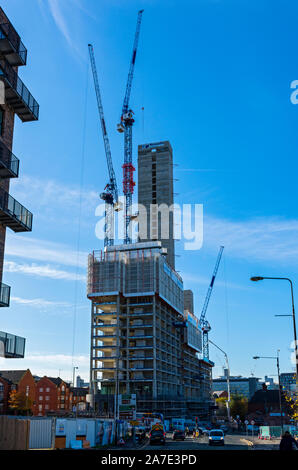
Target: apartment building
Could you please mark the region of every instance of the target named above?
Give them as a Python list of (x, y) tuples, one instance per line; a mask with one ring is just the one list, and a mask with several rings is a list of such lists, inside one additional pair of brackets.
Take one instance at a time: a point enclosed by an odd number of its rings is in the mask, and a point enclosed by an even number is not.
[[(9, 307), (10, 301), (10, 286), (3, 283), (3, 268), (6, 232), (7, 227), (15, 232), (31, 232), (33, 214), (27, 209), (10, 194), (10, 180), (19, 177), (20, 160), (13, 152), (13, 143), (15, 115), (23, 122), (36, 121), (39, 116), (39, 105), (19, 76), (19, 67), (26, 66), (27, 56), (27, 50), (17, 32), (1, 7), (0, 8), (0, 307)], [(24, 358), (25, 339), (17, 336), (0, 331), (0, 356), (10, 358)]]
[(0, 414), (6, 414), (10, 411), (9, 404), (9, 400), (12, 392), (16, 392), (23, 397), (23, 402), (27, 402), (25, 401), (28, 400), (28, 406), (33, 414), (34, 409), (35, 399), (35, 381), (29, 369), (25, 370), (0, 370)]
[(183, 281), (179, 274), (169, 265), (160, 241), (110, 247), (106, 247), (104, 251), (94, 252), (89, 256), (88, 273), (88, 297), (92, 303), (91, 322), (90, 381), (93, 397), (100, 391), (100, 399), (109, 401), (109, 397), (116, 393), (137, 394), (137, 411), (159, 411), (167, 416), (186, 415), (195, 411), (198, 416), (202, 408), (206, 407), (206, 389), (203, 397), (201, 383), (206, 373), (205, 364), (197, 358), (201, 348), (201, 332), (197, 320), (189, 312), (185, 319), (184, 306)]

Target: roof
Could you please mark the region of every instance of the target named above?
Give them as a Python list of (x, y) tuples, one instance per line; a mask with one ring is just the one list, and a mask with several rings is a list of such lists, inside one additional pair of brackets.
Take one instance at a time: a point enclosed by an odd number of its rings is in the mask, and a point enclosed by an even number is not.
[(259, 390), (255, 392), (250, 401), (250, 403), (279, 403), (279, 391), (277, 390)]
[(63, 383), (67, 386), (69, 386), (69, 383), (65, 382), (64, 380), (59, 377), (55, 378), (56, 377), (45, 377), (47, 378), (51, 381), (58, 387)]
[(0, 372), (0, 376), (9, 381), (13, 384), (18, 384), (22, 378), (29, 369), (25, 370), (1, 370)]
[(88, 388), (80, 387), (74, 387), (70, 389), (73, 394), (73, 396), (83, 396), (88, 394)]

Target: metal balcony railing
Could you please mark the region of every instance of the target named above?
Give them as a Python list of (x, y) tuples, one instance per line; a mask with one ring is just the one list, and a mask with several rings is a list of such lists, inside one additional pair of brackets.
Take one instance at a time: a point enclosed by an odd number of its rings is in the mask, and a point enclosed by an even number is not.
[(23, 122), (27, 121), (31, 121), (38, 120), (39, 114), (39, 105), (17, 74), (13, 68), (9, 64), (9, 63), (2, 59), (0, 62), (0, 79), (4, 80), (5, 88), (5, 99), (7, 103), (11, 106)]
[(0, 307), (9, 307), (10, 303), (10, 286), (7, 285), (0, 282)]
[(2, 23), (0, 26), (0, 51), (4, 54), (11, 65), (17, 66), (26, 65), (27, 57), (27, 50), (11, 23)]
[(18, 177), (19, 171), (19, 160), (6, 146), (1, 140), (0, 143), (0, 177), (3, 178), (9, 178)]
[(0, 357), (11, 358), (24, 358), (25, 350), (25, 342), (26, 342), (25, 338), (20, 337), (7, 333), (0, 331)]
[(10, 228), (15, 232), (26, 232), (32, 230), (32, 226), (33, 214), (29, 211), (11, 196), (11, 195), (1, 188), (0, 189), (0, 222), (1, 224)]

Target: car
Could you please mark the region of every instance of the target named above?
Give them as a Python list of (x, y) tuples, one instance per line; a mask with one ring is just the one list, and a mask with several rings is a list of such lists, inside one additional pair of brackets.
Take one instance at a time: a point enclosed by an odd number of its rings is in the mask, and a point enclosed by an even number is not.
[(166, 434), (163, 430), (159, 430), (159, 429), (157, 430), (152, 430), (149, 435), (150, 445), (157, 443), (162, 443), (160, 444), (165, 445)]
[(184, 440), (185, 438), (185, 432), (182, 430), (174, 430), (172, 437), (173, 440)]
[(229, 431), (229, 427), (226, 425), (221, 425), (220, 428), (224, 433), (225, 434)]
[(214, 429), (209, 432), (209, 445), (224, 445), (224, 432), (220, 429)]
[(202, 433), (203, 435), (207, 435), (208, 436), (210, 432), (210, 430), (206, 428), (202, 428)]

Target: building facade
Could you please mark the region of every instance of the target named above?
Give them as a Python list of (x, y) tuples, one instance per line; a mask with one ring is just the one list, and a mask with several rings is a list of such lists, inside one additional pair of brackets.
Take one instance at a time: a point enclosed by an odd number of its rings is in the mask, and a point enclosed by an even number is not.
[[(166, 250), (168, 264), (175, 270), (174, 222), (174, 217), (173, 210), (169, 211), (167, 217), (167, 210), (173, 207), (174, 200), (173, 185), (173, 154), (171, 145), (169, 141), (140, 145), (138, 148), (138, 199), (139, 241), (160, 240), (163, 246)], [(164, 215), (160, 214), (161, 206), (163, 205)], [(146, 208), (144, 213), (142, 208)]]
[(0, 393), (0, 414), (5, 414), (9, 412), (9, 402), (10, 396), (12, 392), (17, 392), (27, 398), (29, 403), (32, 404), (30, 408), (33, 415), (34, 411), (36, 392), (35, 385), (35, 381), (29, 369), (25, 370), (0, 370), (0, 392), (2, 388), (2, 394)]
[(286, 391), (291, 392), (295, 392), (296, 390), (296, 373), (290, 372), (292, 373), (281, 373), (280, 376), (280, 381), (281, 389), (286, 392)]
[(95, 252), (89, 256), (88, 279), (88, 297), (92, 303), (92, 315), (90, 379), (91, 391), (94, 397), (100, 388), (100, 396), (103, 400), (120, 393), (137, 395), (137, 411), (158, 411), (168, 416), (194, 414), (199, 415), (203, 407), (205, 413), (207, 388), (202, 395), (203, 387), (199, 384), (210, 374), (203, 361), (199, 361), (198, 354), (201, 349), (201, 334), (194, 316), (191, 322), (185, 318), (184, 307), (183, 281), (177, 272), (168, 264), (164, 249), (160, 241), (108, 247), (102, 252)]
[[(240, 376), (238, 377), (230, 376), (229, 380), (230, 384), (230, 391), (231, 395), (240, 395), (248, 399), (248, 400), (254, 395), (256, 391), (261, 389), (263, 385), (259, 382), (259, 378), (253, 377), (245, 378)], [(213, 380), (212, 385), (213, 392), (220, 391), (228, 391), (227, 381), (227, 377), (225, 376)]]
[[(26, 65), (27, 57), (27, 51), (18, 34), (2, 9), (0, 7), (0, 307), (8, 307), (10, 302), (10, 287), (3, 283), (3, 268), (6, 232), (7, 227), (15, 232), (28, 232), (32, 230), (32, 213), (27, 209), (10, 194), (10, 180), (19, 177), (19, 159), (12, 153), (15, 115), (23, 122), (36, 121), (39, 115), (39, 106), (19, 76), (19, 67)], [(24, 357), (25, 340), (0, 331), (0, 356), (11, 358)]]

